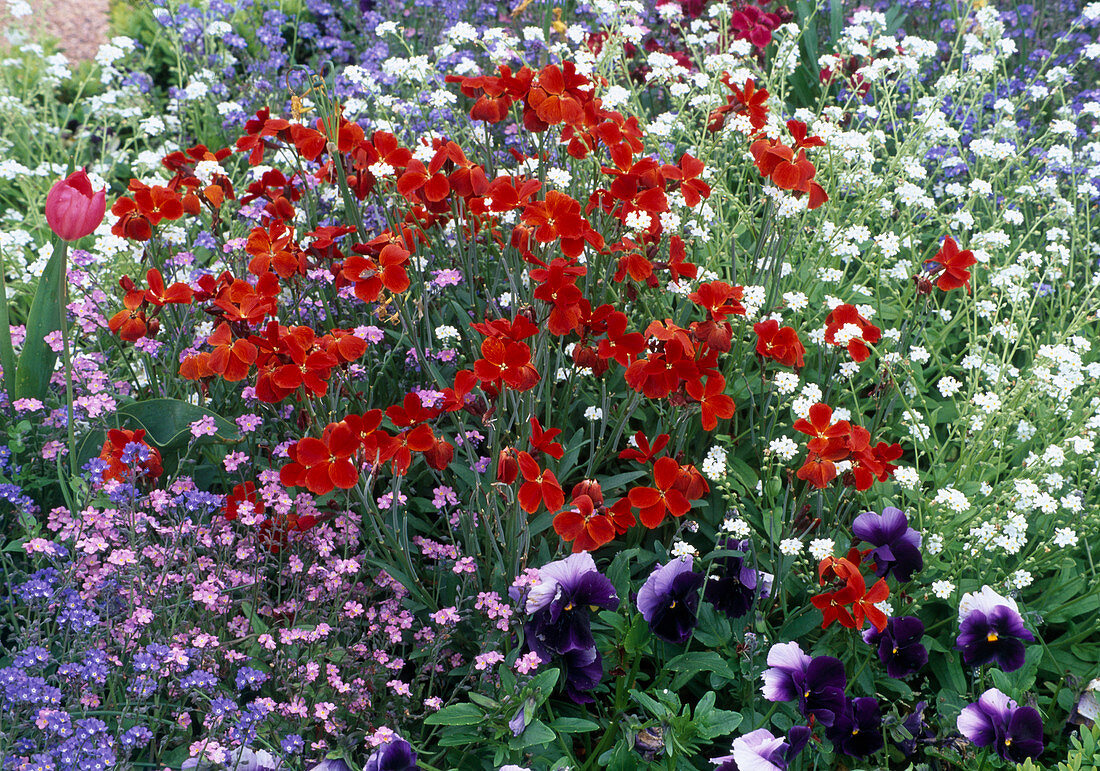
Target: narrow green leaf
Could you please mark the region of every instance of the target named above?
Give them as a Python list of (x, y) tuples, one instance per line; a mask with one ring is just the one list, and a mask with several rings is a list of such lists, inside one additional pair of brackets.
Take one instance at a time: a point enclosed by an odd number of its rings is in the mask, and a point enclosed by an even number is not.
[(44, 399), (58, 356), (43, 339), (48, 335), (60, 329), (60, 288), (62, 266), (67, 245), (56, 245), (38, 283), (27, 320), (25, 338), (16, 373), (15, 386), (15, 398), (31, 398)]

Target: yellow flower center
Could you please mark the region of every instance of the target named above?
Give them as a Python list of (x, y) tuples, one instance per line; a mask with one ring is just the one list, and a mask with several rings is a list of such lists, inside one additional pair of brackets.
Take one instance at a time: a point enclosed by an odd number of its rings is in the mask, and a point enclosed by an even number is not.
[(990, 632), (987, 636), (987, 642), (996, 642), (999, 638), (997, 632)]

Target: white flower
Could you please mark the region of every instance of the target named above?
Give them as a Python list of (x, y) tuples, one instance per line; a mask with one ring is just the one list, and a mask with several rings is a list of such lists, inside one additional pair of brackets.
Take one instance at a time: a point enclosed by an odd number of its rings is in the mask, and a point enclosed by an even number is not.
[(794, 556), (800, 553), (803, 548), (803, 544), (799, 539), (793, 538), (788, 538), (781, 541), (780, 546), (781, 553), (786, 556)]
[(827, 538), (819, 538), (811, 541), (809, 548), (810, 554), (816, 559), (820, 560), (832, 555), (835, 547), (834, 540)]
[(782, 436), (770, 442), (769, 450), (777, 455), (782, 461), (789, 461), (794, 458), (798, 451), (798, 445), (790, 438), (786, 436)]
[(944, 580), (934, 581), (931, 588), (934, 595), (941, 599), (947, 599), (952, 596), (955, 590), (955, 586), (952, 582)]
[(601, 408), (594, 406), (589, 406), (583, 413), (584, 417), (590, 421), (594, 422), (603, 419), (603, 411)]
[(1056, 528), (1055, 535), (1053, 540), (1054, 544), (1062, 548), (1069, 546), (1075, 546), (1078, 541), (1078, 537), (1075, 531), (1070, 528)]

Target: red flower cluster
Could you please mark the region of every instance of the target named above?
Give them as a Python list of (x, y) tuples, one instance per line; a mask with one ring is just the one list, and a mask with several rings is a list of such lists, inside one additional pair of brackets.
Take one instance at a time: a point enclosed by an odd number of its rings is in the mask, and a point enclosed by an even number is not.
[(889, 588), (885, 580), (881, 578), (868, 589), (859, 568), (864, 555), (854, 547), (844, 558), (828, 557), (821, 560), (818, 571), (820, 585), (824, 587), (828, 581), (837, 587), (832, 590), (811, 598), (811, 603), (823, 613), (822, 628), (826, 628), (835, 621), (848, 629), (861, 629), (866, 619), (879, 633), (887, 626), (888, 616), (875, 605), (889, 598)]
[(620, 459), (632, 460), (644, 466), (652, 465), (653, 484), (649, 486), (636, 486), (630, 489), (627, 498), (631, 507), (638, 510), (638, 516), (644, 526), (651, 529), (658, 527), (669, 514), (678, 518), (690, 511), (692, 500), (698, 500), (709, 494), (709, 485), (693, 464), (682, 465), (671, 457), (663, 456), (654, 460), (655, 456), (669, 443), (669, 434), (660, 434), (651, 445), (644, 433), (638, 431), (634, 437), (636, 447), (622, 451), (619, 455)]
[(805, 124), (795, 120), (788, 120), (787, 126), (795, 142), (793, 148), (777, 140), (761, 138), (751, 143), (750, 152), (761, 175), (769, 179), (780, 189), (791, 191), (795, 196), (808, 195), (808, 209), (815, 209), (827, 201), (828, 197), (823, 188), (814, 179), (817, 168), (807, 159), (804, 148), (825, 146), (823, 140), (816, 136), (807, 136), (807, 128)]
[(119, 283), (125, 293), (123, 301), (124, 309), (115, 314), (108, 322), (108, 328), (123, 340), (132, 342), (147, 336), (154, 337), (159, 329), (159, 322), (154, 318), (166, 304), (189, 304), (193, 297), (193, 290), (186, 284), (178, 282), (166, 288), (160, 270), (151, 269), (145, 274), (149, 288), (145, 290), (138, 289), (130, 277), (123, 276)]
[(807, 442), (807, 457), (795, 476), (822, 490), (838, 475), (837, 464), (847, 460), (851, 465), (851, 472), (845, 476), (844, 483), (861, 491), (869, 489), (875, 480), (886, 481), (897, 468), (892, 462), (900, 458), (902, 451), (899, 444), (887, 445), (884, 441), (872, 446), (870, 432), (859, 426), (853, 426), (846, 420), (833, 421), (831, 407), (818, 402), (809, 409), (809, 419), (800, 419), (794, 423), (794, 429), (810, 437)]

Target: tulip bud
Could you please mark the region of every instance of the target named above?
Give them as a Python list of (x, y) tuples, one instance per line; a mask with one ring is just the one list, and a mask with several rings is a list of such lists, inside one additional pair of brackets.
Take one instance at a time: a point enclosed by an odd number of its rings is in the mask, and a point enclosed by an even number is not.
[(102, 221), (105, 215), (105, 189), (94, 193), (87, 172), (82, 169), (55, 183), (47, 195), (45, 211), (47, 221), (51, 229), (64, 241), (74, 241), (93, 232)]

